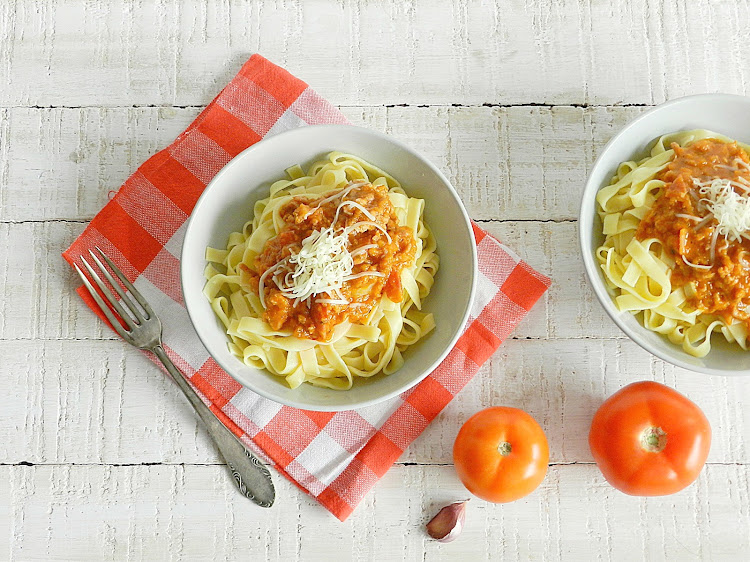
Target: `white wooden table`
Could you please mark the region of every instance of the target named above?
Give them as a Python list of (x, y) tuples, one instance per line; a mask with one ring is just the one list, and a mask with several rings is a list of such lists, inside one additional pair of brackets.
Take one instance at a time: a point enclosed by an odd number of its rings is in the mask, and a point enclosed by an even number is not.
[[(748, 94), (750, 15), (746, 1), (677, 0), (347, 1), (337, 0), (255, 2), (156, 0), (97, 2), (78, 0), (7, 0), (0, 5), (0, 333), (0, 374), (5, 395), (0, 413), (0, 560), (129, 559), (411, 560), (416, 559), (654, 560), (747, 559), (750, 543), (750, 380), (699, 376), (651, 357), (624, 337), (596, 304), (585, 280), (576, 239), (576, 216), (585, 175), (601, 147), (623, 124), (652, 105), (686, 94), (713, 91)], [(124, 179), (189, 123), (253, 52), (259, 52), (308, 82), (358, 124), (388, 133), (427, 154), (453, 181), (473, 218), (555, 281), (550, 291), (474, 380), (409, 449), (344, 524), (276, 474), (278, 501), (271, 510), (261, 510), (237, 494), (203, 429), (172, 384), (153, 365), (106, 330), (72, 292), (78, 281), (59, 256)], [(644, 379), (661, 381), (688, 395), (704, 409), (715, 431), (709, 462), (695, 485), (672, 497), (643, 499), (621, 495), (606, 483), (593, 463), (586, 440), (590, 418), (601, 401), (626, 383)], [(551, 447), (551, 468), (539, 491), (511, 505), (470, 502), (465, 532), (447, 546), (428, 540), (422, 526), (438, 506), (467, 495), (453, 473), (450, 447), (461, 423), (473, 413), (492, 404), (525, 408), (545, 427)]]

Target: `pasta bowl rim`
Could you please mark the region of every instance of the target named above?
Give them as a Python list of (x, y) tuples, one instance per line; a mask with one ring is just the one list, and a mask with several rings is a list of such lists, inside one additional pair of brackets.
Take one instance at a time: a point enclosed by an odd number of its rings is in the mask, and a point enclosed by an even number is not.
[[(714, 351), (714, 344), (719, 338), (715, 333), (711, 350), (704, 358), (697, 358), (690, 355), (678, 345), (644, 327), (630, 312), (618, 310), (606, 287), (600, 267), (595, 257), (595, 241), (604, 235), (597, 230), (598, 219), (596, 197), (600, 189), (606, 185), (614, 172), (614, 166), (624, 161), (639, 159), (660, 135), (682, 130), (707, 129), (747, 143), (750, 138), (750, 119), (745, 137), (728, 134), (723, 129), (732, 127), (711, 126), (711, 116), (696, 116), (695, 109), (713, 108), (717, 115), (729, 115), (730, 111), (719, 108), (743, 104), (750, 114), (750, 97), (732, 94), (699, 94), (674, 99), (658, 105), (631, 120), (608, 141), (595, 160), (587, 177), (582, 197), (578, 222), (580, 246), (587, 280), (598, 300), (610, 318), (631, 340), (653, 355), (671, 364), (700, 374), (726, 376), (750, 376), (750, 368), (731, 369), (722, 364), (722, 355)], [(687, 124), (677, 129), (667, 125), (682, 116)], [(738, 354), (747, 353), (747, 362), (750, 366), (750, 352), (738, 348), (731, 351)], [(720, 341), (719, 346), (724, 347), (724, 343)], [(652, 134), (661, 128), (660, 132)]]
[[(405, 144), (383, 133), (349, 125), (312, 125), (286, 131), (260, 141), (235, 156), (210, 181), (199, 198), (187, 222), (180, 264), (180, 279), (185, 305), (188, 315), (202, 345), (223, 370), (243, 386), (262, 396), (280, 404), (300, 409), (331, 412), (357, 409), (386, 401), (412, 388), (429, 375), (445, 358), (459, 339), (470, 313), (475, 294), (477, 277), (477, 253), (470, 219), (458, 195), (450, 182), (440, 170), (425, 157)], [(278, 154), (288, 154), (291, 147), (305, 139), (310, 140), (330, 138), (332, 134), (348, 140), (349, 144), (371, 143), (372, 150), (394, 151), (412, 166), (418, 161), (431, 175), (429, 188), (442, 191), (442, 202), (449, 201), (453, 215), (462, 217), (461, 224), (454, 226), (460, 231), (462, 240), (469, 234), (471, 243), (461, 247), (461, 252), (449, 255), (465, 270), (468, 281), (460, 296), (466, 303), (459, 318), (436, 318), (439, 327), (448, 331), (451, 338), (441, 335), (447, 342), (434, 357), (424, 359), (427, 353), (420, 354), (421, 359), (414, 377), (387, 392), (378, 390), (397, 384), (382, 382), (399, 374), (400, 370), (390, 375), (380, 375), (380, 380), (361, 382), (369, 391), (369, 398), (357, 399), (344, 397), (355, 389), (343, 391), (315, 387), (315, 390), (289, 389), (283, 379), (262, 371), (258, 376), (277, 379), (278, 388), (254, 376), (247, 376), (248, 367), (239, 359), (232, 356), (230, 361), (216, 343), (218, 329), (215, 315), (207, 319), (204, 294), (196, 290), (195, 263), (201, 233), (206, 227), (196, 226), (202, 221), (204, 205), (219, 206), (228, 204), (221, 201), (211, 201), (219, 197), (216, 186), (226, 181), (236, 181), (241, 161), (266, 156), (282, 159)], [(271, 182), (251, 179), (247, 183), (247, 193), (267, 193)], [(438, 239), (438, 254), (441, 258), (441, 270), (437, 272), (436, 285), (441, 277), (446, 248), (442, 249)], [(367, 155), (358, 154), (353, 148), (347, 148), (345, 139), (336, 150), (347, 151), (367, 159)], [(325, 400), (323, 404), (304, 399), (304, 395), (320, 395)], [(323, 140), (315, 158), (322, 156), (335, 148), (323, 148)], [(281, 178), (286, 168), (279, 162), (276, 179)], [(448, 298), (449, 282), (444, 281), (443, 300)], [(400, 180), (399, 175), (381, 163), (376, 163)], [(411, 358), (408, 349), (404, 357), (406, 366)], [(301, 156), (303, 168), (309, 163), (306, 156)], [(408, 195), (411, 186), (402, 181)], [(424, 302), (430, 303), (430, 297), (438, 298), (431, 293)], [(207, 264), (203, 258), (201, 268)], [(222, 345), (226, 346), (226, 333)]]

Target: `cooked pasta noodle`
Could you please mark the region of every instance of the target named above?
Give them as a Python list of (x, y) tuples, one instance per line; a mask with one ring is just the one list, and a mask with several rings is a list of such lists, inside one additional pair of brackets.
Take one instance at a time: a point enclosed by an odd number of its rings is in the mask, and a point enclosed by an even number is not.
[[(708, 192), (706, 186), (719, 185), (741, 204), (750, 203), (743, 185), (750, 171), (746, 161), (748, 146), (706, 130), (691, 130), (664, 135), (657, 140), (646, 158), (621, 163), (609, 184), (597, 193), (598, 212), (603, 224), (604, 242), (595, 252), (604, 274), (606, 285), (618, 309), (636, 314), (646, 328), (664, 335), (692, 356), (703, 357), (711, 350), (711, 333), (718, 332), (728, 341), (737, 343), (743, 350), (748, 348), (748, 314), (743, 310), (750, 302), (745, 298), (748, 261), (744, 261), (745, 243), (741, 228), (734, 240), (724, 225), (718, 204)], [(691, 148), (702, 165), (686, 160)], [(717, 155), (720, 149), (733, 156), (725, 162)]]
[[(436, 327), (432, 313), (422, 312), (422, 303), (429, 293), (439, 264), (435, 240), (423, 217), (424, 200), (407, 196), (398, 182), (384, 171), (351, 154), (332, 152), (325, 159), (314, 163), (306, 173), (298, 165), (287, 170), (288, 178), (272, 183), (269, 197), (255, 203), (253, 218), (229, 237), (226, 249), (207, 248), (204, 293), (228, 333), (230, 351), (249, 366), (267, 369), (295, 388), (304, 382), (339, 390), (349, 389), (357, 377), (370, 377), (380, 372), (391, 374), (402, 366), (404, 350), (424, 337)], [(368, 207), (366, 202), (382, 199), (380, 208)], [(296, 228), (308, 228), (294, 239)], [(318, 321), (322, 313), (327, 321)]]

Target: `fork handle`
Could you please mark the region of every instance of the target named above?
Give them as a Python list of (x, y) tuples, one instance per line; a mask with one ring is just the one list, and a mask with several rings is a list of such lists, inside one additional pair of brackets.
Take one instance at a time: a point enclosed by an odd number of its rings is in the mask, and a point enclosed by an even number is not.
[(229, 469), (241, 493), (262, 507), (269, 507), (273, 504), (275, 497), (275, 491), (270, 473), (266, 467), (253, 455), (246, 448), (203, 402), (187, 381), (185, 376), (172, 362), (160, 344), (149, 350), (160, 360), (205, 424), (209, 434), (215, 442)]

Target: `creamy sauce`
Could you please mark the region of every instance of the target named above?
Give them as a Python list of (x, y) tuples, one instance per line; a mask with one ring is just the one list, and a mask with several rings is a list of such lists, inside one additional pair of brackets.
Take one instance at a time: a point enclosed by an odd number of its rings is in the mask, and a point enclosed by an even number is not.
[[(366, 275), (345, 282), (339, 292), (349, 304), (333, 304), (317, 300), (341, 300), (338, 295), (323, 293), (298, 302), (284, 295), (278, 286), (268, 281), (264, 282), (265, 319), (274, 330), (291, 330), (296, 337), (328, 342), (336, 325), (346, 320), (355, 323), (363, 323), (384, 294), (395, 303), (402, 300), (401, 271), (414, 260), (416, 249), (414, 234), (411, 228), (398, 225), (398, 221), (386, 187), (364, 184), (349, 191), (344, 200), (356, 202), (370, 214), (369, 218), (355, 205), (340, 205), (341, 200), (325, 201), (331, 194), (315, 199), (297, 196), (281, 208), (280, 214), (286, 225), (275, 237), (267, 241), (262, 252), (255, 260), (255, 272), (245, 267), (244, 272), (249, 278), (251, 287), (258, 293), (260, 279), (264, 272), (300, 250), (304, 240), (314, 232), (330, 227), (344, 228), (363, 223), (348, 235), (348, 249), (353, 259), (352, 275), (375, 271), (380, 276)], [(369, 224), (373, 222), (381, 226), (388, 234)], [(373, 246), (362, 251), (356, 249)]]
[[(639, 225), (635, 236), (640, 240), (655, 238), (661, 241), (667, 253), (676, 262), (671, 278), (673, 287), (689, 286), (688, 294), (689, 302), (701, 311), (718, 315), (730, 324), (735, 319), (750, 324), (750, 242), (744, 239), (730, 240), (716, 232), (718, 221), (708, 211), (694, 180), (705, 182), (715, 179), (750, 181), (750, 172), (744, 164), (750, 163), (747, 152), (735, 143), (727, 143), (714, 139), (704, 139), (683, 147), (674, 144), (675, 158), (657, 177), (666, 183), (663, 193)], [(736, 189), (741, 196), (748, 196), (744, 190)], [(698, 217), (699, 221), (686, 217)]]

